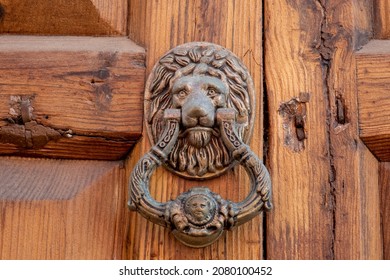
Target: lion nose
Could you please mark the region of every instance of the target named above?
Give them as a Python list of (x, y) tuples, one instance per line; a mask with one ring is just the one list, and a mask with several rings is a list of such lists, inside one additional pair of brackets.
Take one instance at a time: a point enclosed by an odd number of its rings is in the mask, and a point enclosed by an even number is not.
[(187, 127), (193, 127), (199, 125), (207, 127), (211, 127), (214, 125), (215, 115), (215, 109), (212, 103), (208, 99), (201, 96), (197, 95), (187, 101), (182, 107), (183, 124)]

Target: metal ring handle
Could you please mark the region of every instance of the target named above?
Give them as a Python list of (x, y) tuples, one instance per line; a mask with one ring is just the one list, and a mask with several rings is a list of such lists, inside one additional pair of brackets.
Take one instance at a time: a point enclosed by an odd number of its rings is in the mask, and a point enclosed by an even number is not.
[(176, 109), (166, 109), (164, 117), (167, 121), (167, 124), (164, 132), (158, 143), (146, 154), (138, 161), (131, 174), (129, 184), (129, 192), (130, 198), (128, 202), (128, 206), (130, 210), (137, 211), (146, 218), (155, 223), (164, 226), (168, 225), (163, 218), (166, 207), (166, 203), (159, 203), (151, 197), (149, 190), (149, 184), (150, 178), (156, 168), (162, 164), (162, 162), (166, 160), (167, 156), (171, 151), (178, 138), (179, 130), (180, 110)]
[(164, 114), (167, 124), (161, 138), (153, 148), (139, 160), (132, 173), (129, 184), (130, 198), (128, 204), (130, 209), (138, 212), (152, 222), (171, 229), (176, 238), (185, 244), (192, 247), (204, 247), (218, 239), (224, 230), (229, 230), (250, 220), (264, 210), (272, 209), (271, 196), (271, 182), (269, 174), (262, 162), (240, 138), (236, 130), (235, 113), (233, 109), (221, 108), (216, 111), (216, 117), (222, 140), (234, 158), (244, 167), (250, 178), (251, 183), (250, 192), (243, 201), (236, 203), (224, 199), (219, 195), (210, 191), (207, 187), (196, 187), (180, 195), (175, 200), (164, 203), (158, 202), (151, 197), (149, 190), (149, 182), (154, 170), (166, 160), (178, 139), (182, 112), (178, 109), (166, 109)]

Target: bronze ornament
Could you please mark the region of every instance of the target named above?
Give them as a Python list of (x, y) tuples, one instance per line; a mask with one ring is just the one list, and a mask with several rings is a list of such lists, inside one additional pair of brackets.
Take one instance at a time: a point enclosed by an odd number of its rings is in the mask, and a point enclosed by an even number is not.
[(248, 70), (234, 54), (222, 47), (214, 44), (202, 42), (193, 42), (176, 47), (163, 56), (156, 64), (151, 73), (146, 84), (145, 93), (145, 113), (149, 139), (153, 146), (159, 139), (164, 130), (165, 122), (163, 115), (164, 110), (170, 108), (181, 109), (182, 115), (181, 130), (178, 141), (164, 164), (166, 168), (178, 175), (190, 179), (206, 179), (219, 176), (235, 164), (219, 135), (218, 129), (215, 125), (215, 114), (217, 108), (232, 108), (236, 111), (237, 123), (237, 131), (244, 143), (248, 143), (253, 129), (255, 98), (254, 86)]
[[(146, 86), (145, 115), (147, 119), (148, 134), (153, 146), (137, 163), (131, 175), (129, 186), (130, 198), (128, 204), (129, 208), (138, 212), (150, 221), (170, 229), (176, 238), (186, 245), (193, 247), (204, 247), (218, 239), (222, 233), (248, 221), (264, 210), (268, 211), (272, 208), (271, 197), (271, 182), (269, 174), (262, 162), (251, 150), (247, 144), (251, 135), (253, 124), (254, 92), (252, 80), (248, 72), (236, 56), (222, 47), (209, 43), (194, 42), (186, 44), (173, 49), (160, 59), (150, 75)], [(165, 203), (157, 202), (151, 196), (149, 190), (149, 180), (157, 166), (163, 165), (171, 171), (180, 176), (191, 179), (206, 179), (219, 176), (237, 163), (244, 167), (250, 179), (251, 185), (249, 194), (243, 201), (236, 203), (224, 199), (219, 195), (210, 191), (207, 187), (195, 187), (172, 200)]]

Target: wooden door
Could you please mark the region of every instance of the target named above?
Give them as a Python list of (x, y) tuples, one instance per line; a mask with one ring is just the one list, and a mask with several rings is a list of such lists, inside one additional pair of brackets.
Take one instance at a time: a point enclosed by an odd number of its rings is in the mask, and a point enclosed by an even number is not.
[[(388, 130), (376, 137), (365, 137), (364, 132), (365, 93), (381, 88), (383, 94), (370, 110), (383, 113), (377, 124), (383, 125), (379, 131), (389, 127), (388, 102), (388, 63), (389, 48), (381, 46), (382, 54), (365, 51), (364, 46), (375, 38), (388, 38), (389, 8), (385, 0), (338, 1), (236, 0), (118, 0), (114, 1), (85, 0), (72, 4), (67, 1), (14, 1), (0, 0), (0, 33), (16, 34), (18, 38), (6, 36), (0, 37), (0, 70), (0, 150), (3, 156), (0, 160), (0, 259), (374, 259), (389, 258), (389, 208), (385, 202), (389, 195), (389, 166), (366, 141), (377, 137), (376, 145), (384, 153), (390, 151)], [(150, 149), (150, 145), (142, 125), (142, 106), (144, 81), (158, 58), (175, 46), (190, 41), (209, 41), (230, 49), (244, 62), (252, 76), (256, 92), (256, 121), (250, 146), (259, 157), (263, 158), (272, 176), (274, 210), (226, 233), (215, 243), (200, 250), (184, 246), (165, 229), (149, 222), (138, 214), (126, 210), (128, 176), (139, 158)], [(249, 180), (243, 169), (237, 166), (219, 178), (202, 182), (212, 190), (233, 201), (242, 200), (248, 192)], [(152, 196), (157, 200), (166, 201), (200, 183), (179, 178), (161, 167), (153, 176), (150, 186)], [(54, 132), (45, 130), (43, 143), (33, 132), (40, 126), (52, 128)], [(373, 78), (366, 78), (370, 66), (380, 70)], [(375, 56), (383, 64), (376, 68)], [(27, 39), (20, 34), (30, 34)]]
[(380, 205), (379, 168), (378, 160), (360, 139), (358, 98), (356, 54), (373, 36), (373, 1), (280, 1), (265, 1), (265, 80), (269, 102), (270, 120), (270, 138), (269, 163), (273, 174), (275, 210), (267, 220), (267, 256), (272, 259), (380, 259), (383, 255)]

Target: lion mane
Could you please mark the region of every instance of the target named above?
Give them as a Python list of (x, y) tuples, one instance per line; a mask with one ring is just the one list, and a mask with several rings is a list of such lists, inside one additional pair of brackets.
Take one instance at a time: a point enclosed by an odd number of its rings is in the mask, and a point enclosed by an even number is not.
[[(246, 68), (230, 51), (212, 44), (204, 43), (197, 44), (186, 44), (176, 48), (161, 58), (154, 68), (148, 82), (149, 97), (146, 98), (149, 103), (148, 114), (148, 125), (152, 135), (154, 143), (158, 141), (165, 126), (163, 115), (164, 110), (172, 107), (172, 97), (171, 90), (175, 80), (183, 76), (196, 75), (207, 75), (221, 79), (228, 84), (229, 92), (226, 98), (226, 107), (235, 109), (237, 118), (237, 133), (244, 141), (249, 139), (252, 107), (254, 102), (252, 93), (253, 87), (251, 78)], [(232, 158), (220, 137), (213, 135), (209, 144), (205, 147), (194, 147), (188, 143), (185, 137), (180, 138), (169, 156), (167, 164), (170, 169), (177, 170), (184, 176), (200, 177), (209, 172), (210, 177), (218, 171), (225, 171), (232, 162)]]

